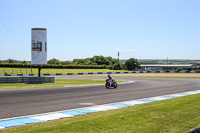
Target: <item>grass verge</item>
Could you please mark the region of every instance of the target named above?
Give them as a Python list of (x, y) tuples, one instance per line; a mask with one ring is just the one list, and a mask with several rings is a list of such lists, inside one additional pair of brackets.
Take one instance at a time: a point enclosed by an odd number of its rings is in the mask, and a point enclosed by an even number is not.
[[(200, 79), (200, 77), (195, 77), (191, 76), (185, 77), (187, 76), (121, 76), (112, 74), (113, 77), (115, 78), (119, 77), (134, 78), (179, 78), (194, 79)], [(104, 77), (107, 75), (71, 75), (73, 76), (77, 76), (90, 77)]]
[[(50, 87), (54, 87), (67, 86), (80, 85), (84, 85), (101, 84), (105, 84), (105, 81), (104, 80), (100, 80), (84, 79), (55, 79), (55, 83), (51, 83), (37, 84), (32, 84), (16, 83), (1, 83), (0, 85), (0, 89), (8, 89), (25, 88), (33, 88)], [(117, 83), (128, 82), (126, 81), (117, 81)]]
[[(123, 72), (126, 70), (117, 70), (101, 69), (54, 69), (46, 68), (42, 68), (41, 73), (41, 74), (48, 73), (54, 74), (55, 73), (81, 73), (96, 72)], [(0, 68), (0, 74), (4, 74), (6, 72), (8, 74), (29, 74), (33, 73), (34, 74), (38, 74), (38, 69), (36, 68), (32, 68), (32, 73), (30, 68), (25, 69), (27, 68), (24, 68)]]
[(105, 112), (101, 112), (64, 119), (43, 123), (33, 124), (25, 126), (17, 127), (8, 129), (0, 130), (0, 132), (5, 133), (20, 133), (24, 132), (35, 133), (35, 132), (40, 133), (46, 133), (44, 132), (52, 133), (56, 132), (57, 133), (80, 132), (84, 133), (93, 132), (114, 132), (112, 133), (120, 132), (125, 133), (123, 132), (145, 133), (149, 132), (154, 133), (166, 133), (164, 132), (176, 133), (185, 132), (191, 129), (200, 124), (200, 117), (199, 112), (200, 108), (199, 103), (200, 105), (200, 93), (195, 95), (186, 96), (173, 99), (156, 102), (125, 108), (117, 110), (113, 110)]

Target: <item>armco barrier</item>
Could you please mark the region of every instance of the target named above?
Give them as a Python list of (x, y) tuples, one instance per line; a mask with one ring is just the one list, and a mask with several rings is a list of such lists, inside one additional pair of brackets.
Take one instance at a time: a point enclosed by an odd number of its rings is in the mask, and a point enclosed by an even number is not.
[(19, 83), (19, 78), (17, 77), (4, 77), (0, 78), (0, 83)]
[(27, 82), (27, 78), (29, 77), (0, 77), (0, 83), (26, 83)]
[(54, 83), (55, 81), (55, 77), (1, 77), (0, 79), (0, 83), (22, 83), (33, 84), (48, 83)]
[[(129, 74), (133, 73), (131, 74), (136, 73), (200, 73), (200, 71), (133, 71), (131, 72), (96, 72), (80, 73), (62, 73), (48, 74), (50, 73), (45, 74), (41, 74), (41, 76), (49, 76), (64, 75), (85, 75), (100, 74)], [(37, 76), (37, 74), (0, 74), (0, 76)]]
[(48, 83), (54, 83), (55, 81), (55, 77), (27, 77), (27, 79), (26, 83), (29, 84), (35, 84)]

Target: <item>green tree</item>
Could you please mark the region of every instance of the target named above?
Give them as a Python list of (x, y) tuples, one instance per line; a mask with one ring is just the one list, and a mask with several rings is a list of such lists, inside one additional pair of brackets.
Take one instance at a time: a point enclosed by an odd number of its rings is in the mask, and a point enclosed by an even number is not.
[(113, 57), (105, 57), (101, 55), (102, 56), (95, 56), (91, 58), (81, 59), (74, 59), (72, 62), (73, 65), (113, 65), (117, 62), (119, 61), (116, 59), (111, 58)]
[(111, 62), (113, 65), (118, 62), (119, 62), (118, 59), (112, 59)]
[(92, 63), (91, 58), (86, 58), (84, 61), (84, 65), (92, 65)]
[(125, 68), (128, 70), (135, 70), (137, 68), (141, 68), (140, 65), (140, 63), (136, 60), (138, 59), (132, 58), (131, 58), (125, 62)]
[(150, 64), (147, 62), (140, 62), (140, 64)]
[(72, 62), (73, 65), (85, 65), (85, 59), (74, 59)]
[(0, 62), (1, 63), (2, 63), (1, 59)]
[(25, 60), (20, 63), (22, 64), (27, 64), (27, 62)]
[(182, 69), (184, 68), (179, 67), (175, 70), (180, 71), (184, 70)]
[(53, 58), (54, 59), (50, 59), (47, 63), (48, 64), (54, 64), (59, 65), (60, 63), (61, 62), (57, 59)]
[(60, 64), (63, 65), (69, 65), (71, 63), (68, 61), (60, 61)]
[(14, 63), (14, 60), (10, 59), (8, 59), (8, 63)]
[(123, 69), (120, 62), (116, 62), (113, 66), (112, 69), (115, 70), (122, 70)]

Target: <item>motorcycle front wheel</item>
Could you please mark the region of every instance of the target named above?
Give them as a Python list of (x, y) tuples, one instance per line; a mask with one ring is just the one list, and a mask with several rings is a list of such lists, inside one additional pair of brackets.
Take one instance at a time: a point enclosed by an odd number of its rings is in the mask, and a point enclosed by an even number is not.
[(115, 81), (113, 84), (114, 89), (115, 88), (117, 88), (117, 83)]

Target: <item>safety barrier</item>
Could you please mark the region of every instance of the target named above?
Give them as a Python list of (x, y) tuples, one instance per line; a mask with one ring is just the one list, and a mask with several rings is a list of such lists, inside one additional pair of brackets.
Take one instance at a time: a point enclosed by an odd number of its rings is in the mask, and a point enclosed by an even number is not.
[(19, 83), (19, 78), (17, 77), (4, 77), (0, 78), (0, 83)]
[[(88, 75), (103, 74), (126, 74), (141, 73), (200, 73), (200, 71), (133, 71), (131, 72), (96, 72), (80, 73), (59, 73), (51, 74), (47, 73), (45, 74), (41, 74), (41, 76), (50, 76), (65, 75)], [(0, 74), (0, 76), (18, 76), (16, 77), (21, 76), (37, 76), (37, 74)]]
[(35, 84), (48, 83), (55, 83), (55, 77), (27, 77), (27, 82), (25, 83), (30, 84)]
[(19, 83), (34, 84), (49, 83), (54, 83), (55, 81), (55, 77), (1, 77), (0, 79), (0, 83)]

